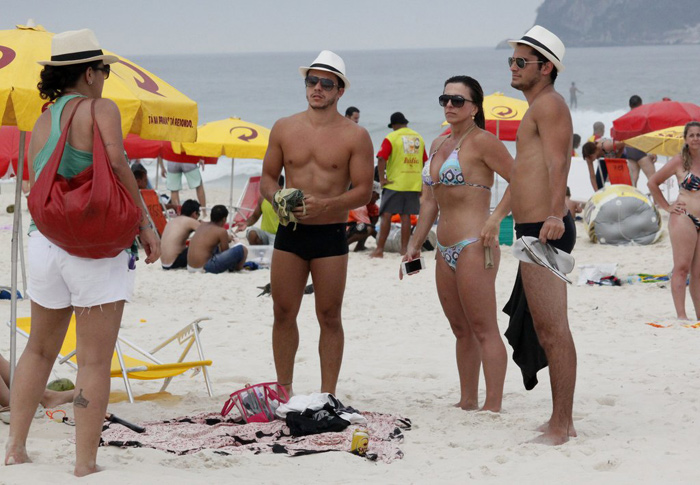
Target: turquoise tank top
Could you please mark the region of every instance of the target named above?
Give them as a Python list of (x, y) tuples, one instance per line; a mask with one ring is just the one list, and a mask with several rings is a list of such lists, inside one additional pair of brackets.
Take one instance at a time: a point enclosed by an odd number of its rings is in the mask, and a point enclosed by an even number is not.
[[(69, 95), (58, 98), (54, 104), (49, 108), (51, 116), (51, 130), (47, 142), (37, 154), (33, 162), (33, 166), (35, 173), (35, 180), (38, 179), (39, 175), (47, 163), (57, 144), (61, 135), (60, 122), (62, 113), (65, 106), (68, 101), (81, 95)], [(59, 166), (58, 173), (64, 177), (69, 178), (73, 177), (89, 167), (93, 163), (92, 152), (85, 151), (76, 149), (66, 142), (64, 152)], [(31, 233), (37, 229), (33, 220), (30, 220), (29, 233)]]

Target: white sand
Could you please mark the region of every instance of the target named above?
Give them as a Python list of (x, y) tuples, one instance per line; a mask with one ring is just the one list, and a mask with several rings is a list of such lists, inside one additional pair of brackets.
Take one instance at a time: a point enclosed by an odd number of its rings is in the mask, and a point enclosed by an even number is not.
[[(579, 437), (558, 448), (523, 443), (537, 435), (534, 429), (548, 419), (551, 408), (548, 371), (539, 372), (540, 383), (532, 392), (525, 392), (518, 367), (509, 360), (502, 414), (464, 412), (450, 406), (459, 399), (453, 335), (441, 310), (435, 290), (433, 253), (426, 254), (429, 270), (400, 282), (397, 277), (399, 256), (390, 254), (382, 261), (370, 260), (366, 254), (351, 253), (344, 309), (346, 344), (337, 397), (358, 409), (398, 414), (411, 418), (414, 425), (401, 447), (406, 457), (389, 465), (370, 463), (348, 453), (331, 453), (293, 458), (276, 455), (220, 456), (210, 451), (179, 457), (148, 449), (100, 448), (98, 461), (106, 470), (80, 483), (120, 484), (131, 483), (285, 483), (461, 483), (471, 479), (499, 483), (649, 483), (672, 482), (699, 483), (700, 472), (694, 459), (700, 428), (696, 414), (699, 410), (700, 372), (696, 363), (700, 329), (649, 327), (646, 322), (675, 323), (669, 286), (639, 284), (620, 287), (572, 286), (569, 292), (569, 316), (578, 352), (579, 366), (573, 418)], [(272, 302), (268, 297), (256, 298), (258, 288), (269, 281), (269, 270), (218, 275), (165, 272), (158, 266), (139, 263), (135, 303), (126, 306), (122, 334), (150, 346), (196, 317), (211, 316), (213, 320), (204, 324), (203, 339), (207, 356), (215, 362), (211, 370), (215, 396), (208, 398), (201, 376), (175, 378), (167, 394), (130, 404), (125, 401), (123, 382), (114, 378), (111, 412), (135, 422), (219, 410), (229, 393), (251, 383), (275, 379), (271, 348)], [(69, 441), (74, 429), (45, 419), (34, 421), (28, 446), (35, 464), (0, 468), (0, 483), (52, 483), (70, 481), (74, 451)], [(656, 245), (641, 247), (616, 247), (591, 244), (578, 223), (576, 264), (618, 262), (618, 276), (636, 272), (667, 273), (671, 268), (670, 244), (666, 233)], [(312, 296), (305, 296), (299, 317), (301, 341), (296, 363), (295, 392), (315, 392), (319, 387), (318, 332)], [(0, 197), (0, 247), (5, 248), (0, 264), (0, 285), (10, 285), (11, 216), (4, 208), (13, 201), (13, 185), (2, 185)], [(504, 247), (497, 287), (499, 309), (509, 297), (517, 266), (508, 247)], [(156, 393), (159, 382), (134, 382), (137, 395)], [(0, 353), (9, 355), (9, 333), (6, 328), (0, 338)], [(207, 194), (211, 203), (228, 201), (226, 190)], [(18, 315), (30, 316), (29, 301), (21, 301)], [(0, 302), (4, 321), (10, 318), (10, 302)], [(57, 366), (56, 375), (74, 378), (73, 371)], [(508, 317), (499, 311), (499, 326), (505, 332)], [(9, 427), (0, 424), (0, 443), (5, 441)]]

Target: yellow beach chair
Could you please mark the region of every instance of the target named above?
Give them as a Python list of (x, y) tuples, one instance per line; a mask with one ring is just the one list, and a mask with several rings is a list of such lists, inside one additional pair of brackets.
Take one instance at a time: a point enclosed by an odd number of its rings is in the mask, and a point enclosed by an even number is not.
[[(200, 338), (201, 327), (200, 322), (210, 320), (209, 316), (193, 321), (149, 352), (124, 337), (118, 337), (111, 365), (111, 377), (122, 377), (124, 381), (130, 403), (134, 402), (130, 379), (150, 380), (157, 379), (165, 379), (160, 391), (165, 391), (174, 376), (180, 375), (191, 369), (203, 373), (208, 395), (213, 396), (212, 388), (207, 367), (213, 364), (211, 360), (205, 360)], [(75, 315), (73, 315), (58, 357), (60, 364), (65, 363), (77, 371)], [(159, 359), (155, 354), (173, 342), (177, 342), (184, 347), (178, 360), (172, 363), (167, 363)], [(31, 329), (31, 320), (27, 317), (17, 319), (17, 332), (28, 339)], [(126, 345), (142, 356), (144, 360), (126, 355), (122, 350), (122, 345)], [(185, 362), (184, 360), (193, 346), (196, 346), (199, 360)]]

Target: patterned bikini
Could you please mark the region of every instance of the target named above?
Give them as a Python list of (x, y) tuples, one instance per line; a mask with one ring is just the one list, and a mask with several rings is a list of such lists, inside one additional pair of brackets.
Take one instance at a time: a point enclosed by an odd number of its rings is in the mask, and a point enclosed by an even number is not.
[[(681, 183), (679, 184), (680, 188), (684, 189), (688, 191), (693, 192), (700, 190), (700, 177), (696, 176), (696, 175), (689, 171)], [(695, 224), (696, 230), (700, 231), (700, 221), (697, 217), (692, 214), (686, 212), (686, 214), (691, 220)]]
[[(484, 185), (466, 182), (459, 163), (458, 154), (462, 143), (466, 136), (472, 131), (473, 127), (466, 132), (458, 142), (456, 148), (452, 151), (443, 164), (439, 169), (437, 181), (433, 181), (430, 172), (431, 163), (434, 156), (442, 145), (451, 135), (449, 135), (443, 141), (431, 154), (423, 169), (422, 174), (423, 183), (431, 187), (435, 185), (441, 184), (445, 186), (468, 186), (483, 189), (490, 191), (490, 187)], [(456, 271), (456, 267), (459, 256), (464, 248), (478, 241), (480, 238), (468, 238), (450, 246), (443, 246), (438, 240), (437, 245), (444, 260), (453, 271)]]

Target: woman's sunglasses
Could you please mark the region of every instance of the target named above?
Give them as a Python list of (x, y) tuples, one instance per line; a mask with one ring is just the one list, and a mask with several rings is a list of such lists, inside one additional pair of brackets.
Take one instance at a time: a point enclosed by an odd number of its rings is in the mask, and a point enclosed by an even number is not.
[(110, 65), (106, 65), (102, 66), (93, 68), (93, 70), (98, 71), (102, 71), (104, 74), (104, 78), (107, 79), (109, 78), (111, 70)]
[(448, 102), (451, 102), (452, 106), (456, 108), (460, 108), (464, 106), (465, 102), (473, 103), (473, 101), (465, 98), (459, 95), (446, 95), (444, 94), (438, 97), (440, 106), (445, 107), (447, 106)]
[(307, 76), (305, 79), (305, 85), (310, 88), (314, 87), (320, 82), (322, 88), (327, 91), (331, 91), (338, 84), (327, 78), (320, 78), (316, 76)]
[(534, 63), (543, 63), (545, 62), (540, 60), (534, 61), (527, 61), (526, 59), (519, 57), (513, 58), (515, 57), (508, 57), (508, 66), (511, 67), (514, 62), (519, 69), (523, 69), (525, 68), (527, 64)]

